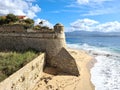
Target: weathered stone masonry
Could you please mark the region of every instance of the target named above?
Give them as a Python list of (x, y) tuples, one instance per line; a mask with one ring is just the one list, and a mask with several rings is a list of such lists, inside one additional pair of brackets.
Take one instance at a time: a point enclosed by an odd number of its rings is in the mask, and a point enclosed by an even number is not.
[[(76, 63), (74, 59), (65, 48), (66, 48), (66, 45), (64, 31), (64, 27), (60, 24), (56, 24), (54, 27), (54, 32), (43, 33), (37, 32), (24, 32), (24, 29), (22, 33), (20, 29), (18, 34), (17, 30), (14, 29), (14, 33), (13, 31), (8, 33), (9, 32), (1, 32), (0, 35), (0, 49), (1, 51), (8, 50), (18, 50), (18, 51), (30, 49), (34, 49), (38, 51), (41, 51), (46, 52), (46, 64), (50, 66), (55, 67), (61, 70), (62, 71), (72, 75), (79, 75), (79, 74)], [(5, 27), (4, 28), (5, 30)]]
[(16, 72), (6, 79), (0, 83), (0, 90), (33, 90), (33, 89), (35, 86), (39, 81), (42, 76), (43, 69), (44, 65), (45, 54), (43, 53), (41, 54), (36, 58), (32, 61)]

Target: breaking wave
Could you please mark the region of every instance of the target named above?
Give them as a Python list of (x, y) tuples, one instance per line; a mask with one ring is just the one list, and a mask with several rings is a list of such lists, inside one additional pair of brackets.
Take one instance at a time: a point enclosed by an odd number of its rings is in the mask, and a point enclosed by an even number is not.
[(92, 55), (93, 56), (94, 56), (97, 61), (97, 64), (96, 62), (94, 66), (91, 70), (91, 80), (92, 82), (95, 86), (95, 90), (120, 90), (120, 53), (119, 49), (115, 48), (104, 47), (98, 46), (99, 47), (93, 46), (91, 46), (86, 43), (82, 44), (79, 43), (77, 44), (78, 43), (74, 44), (68, 43), (68, 45), (67, 43), (68, 47), (76, 49), (81, 49), (86, 51)]

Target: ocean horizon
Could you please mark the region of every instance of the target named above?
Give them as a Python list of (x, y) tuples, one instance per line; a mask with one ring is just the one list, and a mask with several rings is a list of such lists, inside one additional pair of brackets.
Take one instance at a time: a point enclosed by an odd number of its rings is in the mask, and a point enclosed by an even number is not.
[(91, 75), (91, 81), (94, 85), (95, 86), (95, 90), (120, 90), (120, 36), (102, 36), (85, 35), (82, 36), (78, 34), (79, 35), (74, 36), (66, 35), (66, 38), (67, 46), (71, 48), (77, 49), (84, 50), (90, 54), (90, 55), (94, 57), (97, 62), (94, 64), (94, 68), (93, 66), (90, 71)]

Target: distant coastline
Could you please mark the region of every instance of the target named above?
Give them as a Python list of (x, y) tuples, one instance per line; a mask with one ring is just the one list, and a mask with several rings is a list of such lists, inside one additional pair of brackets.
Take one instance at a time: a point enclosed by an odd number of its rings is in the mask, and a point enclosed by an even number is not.
[(120, 32), (107, 32), (109, 33), (105, 32), (107, 33), (103, 32), (94, 32), (80, 31), (75, 31), (71, 32), (65, 32), (67, 38), (68, 36), (69, 38), (72, 37), (78, 38), (79, 37), (87, 37), (85, 36), (90, 37), (120, 37)]

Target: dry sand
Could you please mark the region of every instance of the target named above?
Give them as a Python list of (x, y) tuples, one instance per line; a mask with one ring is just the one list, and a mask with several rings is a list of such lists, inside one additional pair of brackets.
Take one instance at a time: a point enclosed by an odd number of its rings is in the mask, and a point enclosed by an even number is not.
[[(44, 71), (43, 76), (44, 77), (40, 78), (40, 80), (34, 89), (35, 90), (94, 90), (94, 85), (91, 83), (90, 78), (90, 69), (94, 63), (94, 61), (92, 57), (88, 55), (85, 51), (81, 51), (70, 49), (69, 50), (69, 51), (76, 60), (76, 62), (78, 66), (80, 72), (80, 76), (76, 77), (77, 76), (64, 75), (66, 74), (60, 73), (58, 74), (56, 70), (53, 68), (46, 68), (45, 72)], [(48, 73), (45, 73), (46, 71)], [(47, 74), (50, 73), (52, 74)], [(58, 75), (55, 75), (56, 74)]]

